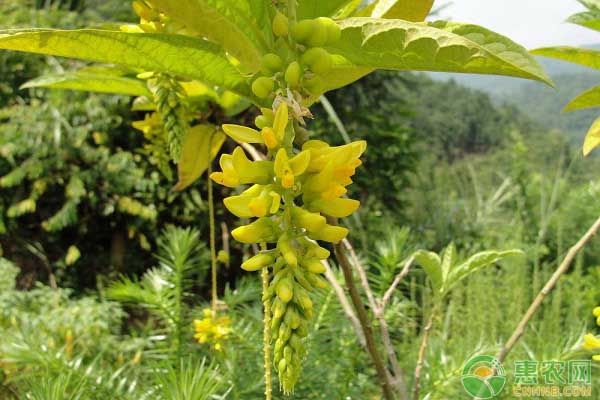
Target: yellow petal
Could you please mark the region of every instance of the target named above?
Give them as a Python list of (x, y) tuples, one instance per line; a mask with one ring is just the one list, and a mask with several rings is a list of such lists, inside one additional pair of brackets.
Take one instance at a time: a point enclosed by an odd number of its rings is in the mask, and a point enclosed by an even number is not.
[(273, 125), (273, 129), (279, 141), (283, 141), (286, 127), (287, 127), (289, 115), (288, 114), (288, 107), (286, 103), (281, 103), (276, 111)]
[(270, 253), (259, 253), (242, 263), (241, 268), (247, 271), (256, 271), (261, 269), (270, 265), (274, 262), (274, 256)]
[(233, 214), (240, 218), (249, 218), (255, 215), (252, 212), (249, 207), (249, 203), (254, 198), (250, 196), (239, 195), (225, 198), (223, 202), (226, 208)]
[(594, 121), (592, 125), (588, 131), (584, 142), (583, 149), (583, 155), (586, 156), (598, 146), (600, 145), (600, 117)]
[(593, 311), (593, 315), (596, 317), (600, 317), (600, 307), (595, 307)]
[(341, 198), (337, 198), (332, 200), (325, 200), (323, 199), (314, 201), (310, 204), (309, 209), (313, 211), (317, 211), (333, 217), (341, 218), (346, 217), (350, 215), (356, 211), (360, 205), (359, 201), (353, 199)]
[(236, 241), (249, 244), (272, 241), (276, 232), (272, 221), (268, 217), (263, 217), (249, 224), (237, 228), (232, 231), (232, 235)]
[(289, 164), (295, 176), (299, 176), (305, 172), (309, 164), (310, 160), (310, 152), (306, 151), (303, 151), (298, 154), (289, 160)]
[(267, 147), (269, 149), (273, 149), (277, 147), (279, 143), (278, 142), (277, 138), (273, 129), (269, 127), (266, 127), (262, 129), (262, 133), (261, 133), (263, 141)]
[(320, 215), (320, 214), (307, 211), (302, 208), (298, 207), (292, 207), (292, 216), (297, 225), (311, 232), (315, 232), (320, 230), (324, 228), (326, 224), (326, 218)]
[(243, 126), (231, 124), (224, 124), (222, 127), (223, 131), (231, 138), (238, 142), (253, 143), (263, 143), (261, 133), (251, 128)]
[(337, 243), (346, 237), (348, 233), (348, 229), (338, 226), (327, 225), (319, 231), (309, 233), (309, 238), (316, 240), (321, 240), (333, 243)]

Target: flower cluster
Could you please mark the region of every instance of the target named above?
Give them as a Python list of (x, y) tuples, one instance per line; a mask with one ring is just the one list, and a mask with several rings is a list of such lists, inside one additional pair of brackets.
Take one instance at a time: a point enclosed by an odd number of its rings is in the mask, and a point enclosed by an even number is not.
[(299, 151), (293, 150), (294, 129), (286, 102), (280, 102), (275, 110), (264, 110), (260, 120), (261, 130), (235, 125), (223, 125), (224, 132), (236, 141), (264, 145), (268, 150), (268, 160), (250, 161), (241, 147), (237, 147), (232, 154), (224, 154), (220, 159), (221, 171), (212, 173), (211, 179), (223, 185), (234, 188), (244, 184), (252, 185), (241, 193), (224, 199), (224, 204), (229, 211), (241, 218), (257, 218), (252, 222), (233, 230), (232, 235), (238, 242), (262, 245), (263, 250), (243, 263), (242, 268), (250, 272), (272, 267), (273, 277), (263, 300), (272, 301), (273, 318), (271, 324), (274, 342), (274, 361), (285, 393), (291, 392), (299, 376), (305, 350), (302, 340), (308, 333), (308, 324), (314, 312), (310, 294), (315, 288), (324, 288), (326, 283), (320, 275), (326, 270), (321, 261), (329, 258), (330, 252), (319, 245), (317, 241), (335, 243), (346, 237), (348, 229), (327, 223), (326, 217), (347, 217), (360, 206), (358, 201), (343, 197), (356, 169), (361, 163), (359, 158), (366, 148), (366, 142), (360, 141), (335, 148), (322, 141), (312, 140), (305, 142)]
[(195, 332), (194, 338), (201, 344), (210, 343), (213, 349), (220, 352), (223, 348), (223, 343), (229, 336), (231, 332), (231, 322), (228, 316), (215, 317), (211, 309), (203, 309), (203, 318), (200, 320), (197, 319), (193, 321)]
[[(584, 338), (583, 348), (589, 350), (600, 350), (600, 338), (595, 337), (593, 334), (586, 334)], [(596, 322), (600, 327), (600, 307), (596, 307), (593, 311), (593, 315), (596, 317)], [(600, 355), (594, 355), (593, 358), (596, 361), (600, 361)]]

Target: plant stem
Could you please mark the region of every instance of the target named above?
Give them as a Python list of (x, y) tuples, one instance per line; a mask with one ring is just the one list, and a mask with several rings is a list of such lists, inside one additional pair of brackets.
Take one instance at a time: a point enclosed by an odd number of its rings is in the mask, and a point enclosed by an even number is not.
[[(360, 261), (350, 242), (346, 239), (343, 239), (342, 242), (349, 253), (355, 267), (358, 273), (361, 284), (367, 296), (368, 303), (375, 317), (379, 321), (380, 333), (385, 351), (387, 355), (387, 359), (391, 365), (393, 374), (391, 380), (393, 385), (401, 395), (404, 400), (407, 396), (406, 387), (404, 377), (404, 373), (399, 364), (397, 356), (390, 337), (388, 324), (384, 317), (385, 305), (384, 300), (378, 301), (375, 297), (368, 281), (368, 277), (365, 268)], [(408, 271), (410, 264), (404, 268)]]
[(557, 269), (538, 294), (519, 323), (517, 327), (497, 357), (498, 361), (503, 362), (512, 349), (518, 341), (524, 334), (528, 324), (541, 305), (543, 301), (553, 289), (560, 278), (569, 268), (572, 262), (577, 255), (600, 229), (600, 216), (583, 236), (579, 240), (577, 243), (570, 248), (565, 257)]
[(217, 291), (217, 266), (216, 243), (215, 220), (214, 201), (212, 181), (210, 177), (212, 170), (211, 152), (213, 135), (212, 133), (209, 143), (209, 155), (208, 153), (209, 160), (207, 170), (208, 205), (209, 211), (210, 246), (211, 264), (211, 307), (213, 318), (216, 316), (217, 310), (217, 302), (218, 298)]
[(413, 396), (413, 400), (419, 400), (421, 385), (421, 379), (420, 381), (422, 366), (424, 362), (426, 351), (428, 344), (429, 340), (430, 332), (432, 328), (435, 315), (435, 307), (431, 313), (430, 317), (424, 329), (423, 334), (422, 340), (419, 351), (414, 375), (415, 379)]
[(362, 328), (364, 334), (368, 352), (375, 366), (380, 383), (382, 387), (383, 395), (386, 400), (394, 400), (395, 398), (390, 380), (389, 374), (378, 351), (375, 341), (373, 332), (365, 307), (355, 284), (351, 266), (344, 252), (344, 246), (340, 243), (336, 243), (334, 247), (336, 257), (342, 269), (347, 287)]
[[(272, 369), (271, 360), (271, 349), (270, 345), (271, 339), (271, 333), (270, 329), (271, 321), (271, 317), (270, 313), (271, 303), (266, 295), (269, 285), (269, 275), (268, 268), (263, 268), (261, 272), (262, 284), (262, 294), (265, 299), (264, 304), (263, 348), (264, 350), (264, 367), (265, 389), (265, 400), (272, 400), (272, 384), (271, 373)], [(266, 250), (266, 244), (262, 243), (261, 246), (262, 250)]]

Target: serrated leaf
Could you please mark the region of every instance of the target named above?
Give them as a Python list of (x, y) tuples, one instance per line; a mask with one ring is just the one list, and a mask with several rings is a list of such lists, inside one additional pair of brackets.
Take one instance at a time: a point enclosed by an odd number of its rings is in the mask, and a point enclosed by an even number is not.
[(524, 48), (505, 37), (481, 27), (475, 25), (446, 22), (436, 22), (427, 24), (393, 20), (366, 18), (351, 18), (338, 22), (342, 29), (342, 39), (336, 44), (328, 48), (332, 53), (341, 55), (356, 66), (385, 69), (434, 71), (505, 75), (537, 80), (551, 84), (551, 81), (538, 63)]
[(433, 290), (437, 295), (441, 292), (443, 285), (443, 275), (441, 267), (441, 260), (439, 256), (435, 253), (423, 250), (419, 250), (414, 254), (414, 258), (416, 262), (422, 266), (428, 277), (432, 285)]
[(114, 64), (150, 71), (165, 72), (184, 77), (198, 80), (235, 91), (242, 94), (250, 93), (244, 77), (229, 61), (220, 46), (198, 38), (169, 34), (130, 33), (89, 29), (75, 30), (58, 30), (37, 29), (20, 31), (16, 30), (0, 31), (0, 49), (43, 54)]
[[(265, 33), (271, 34), (270, 22), (266, 13), (266, 1), (230, 0), (180, 0), (176, 1), (168, 0), (150, 0), (149, 2), (174, 20), (183, 24), (188, 29), (209, 40), (219, 44), (229, 53), (238, 59), (253, 71), (257, 71), (260, 67), (262, 54), (266, 52), (266, 42), (271, 37), (264, 37)], [(269, 29), (262, 31), (266, 24)], [(262, 3), (263, 7), (258, 7)]]
[(568, 22), (582, 26), (591, 29), (599, 31), (600, 29), (600, 11), (594, 10), (595, 11), (590, 11), (578, 13), (571, 16), (567, 19), (567, 23)]
[(208, 167), (209, 163), (217, 156), (226, 136), (213, 125), (206, 124), (197, 125), (189, 129), (183, 144), (181, 159), (178, 164), (178, 175), (179, 181), (172, 190), (175, 191), (181, 191), (188, 187), (200, 177)]
[(22, 85), (21, 89), (41, 87), (46, 88), (63, 89), (127, 95), (138, 96), (147, 96), (151, 94), (147, 88), (146, 83), (138, 79), (113, 75), (106, 75), (77, 71), (60, 74), (52, 74), (44, 75), (29, 81)]
[(513, 250), (501, 251), (486, 251), (480, 252), (470, 257), (469, 259), (452, 269), (448, 275), (447, 284), (445, 288), (445, 293), (449, 292), (453, 286), (471, 274), (485, 267), (496, 263), (508, 257), (521, 255), (524, 253), (520, 250), (512, 249)]
[(344, 8), (349, 1), (347, 0), (330, 0), (326, 1), (320, 0), (299, 0), (297, 11), (298, 20), (320, 17), (331, 17)]
[(578, 64), (596, 69), (600, 69), (600, 51), (590, 49), (567, 46), (559, 46), (553, 47), (539, 48), (531, 51), (532, 54), (545, 57), (553, 58)]
[(586, 135), (583, 147), (583, 155), (586, 156), (590, 153), (597, 147), (600, 145), (600, 117), (593, 122), (593, 123)]
[(598, 107), (600, 106), (600, 86), (596, 86), (582, 93), (572, 100), (563, 110), (565, 112), (581, 109), (589, 108)]
[(433, 6), (434, 0), (380, 0), (376, 2), (370, 17), (377, 18), (402, 19), (403, 20), (415, 22), (420, 22), (424, 21)]

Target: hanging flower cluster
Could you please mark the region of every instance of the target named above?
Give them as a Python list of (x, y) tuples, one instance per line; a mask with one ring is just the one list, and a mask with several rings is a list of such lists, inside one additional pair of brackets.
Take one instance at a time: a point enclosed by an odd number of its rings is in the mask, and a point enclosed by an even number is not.
[[(586, 334), (584, 338), (583, 348), (589, 350), (600, 350), (600, 338), (598, 338), (592, 334)], [(597, 318), (596, 322), (600, 327), (600, 307), (596, 307), (593, 311), (593, 315)], [(593, 358), (596, 361), (600, 361), (600, 355), (594, 355)]]
[(366, 141), (359, 141), (336, 147), (319, 140), (308, 140), (308, 133), (304, 127), (304, 118), (313, 116), (304, 104), (322, 92), (324, 75), (333, 67), (333, 58), (323, 47), (340, 39), (341, 30), (331, 19), (321, 18), (299, 21), (290, 25), (287, 17), (279, 11), (274, 18), (272, 28), (277, 39), (272, 52), (263, 57), (261, 72), (254, 77), (252, 89), (256, 97), (272, 104), (270, 108), (261, 108), (262, 113), (255, 120), (256, 129), (238, 125), (223, 125), (223, 131), (237, 142), (262, 146), (267, 150), (267, 160), (250, 160), (241, 146), (235, 148), (232, 154), (223, 154), (220, 159), (221, 171), (211, 174), (211, 179), (220, 184), (232, 188), (250, 184), (245, 190), (224, 200), (225, 207), (236, 216), (253, 221), (232, 231), (232, 235), (237, 241), (248, 244), (260, 244), (262, 250), (242, 264), (243, 270), (256, 271), (268, 268), (270, 273), (263, 300), (272, 313), (270, 324), (273, 342), (273, 359), (284, 394), (292, 392), (301, 372), (301, 363), (306, 351), (303, 340), (308, 334), (309, 322), (313, 315), (313, 304), (310, 294), (317, 288), (324, 288), (328, 284), (320, 275), (326, 271), (323, 262), (331, 254), (318, 241), (333, 243), (341, 241), (348, 233), (347, 229), (328, 222), (326, 217), (339, 218), (350, 216), (361, 205), (358, 201), (344, 197), (357, 167), (361, 165), (360, 157), (366, 149)]
[(361, 163), (359, 158), (366, 148), (366, 142), (360, 141), (335, 148), (319, 140), (306, 141), (299, 152), (284, 144), (293, 142), (294, 126), (289, 123), (288, 104), (282, 101), (274, 113), (263, 113), (269, 124), (260, 131), (237, 125), (224, 125), (222, 130), (236, 141), (265, 145), (269, 150), (269, 160), (250, 161), (241, 147), (237, 147), (232, 154), (223, 154), (220, 160), (222, 171), (212, 173), (211, 178), (222, 185), (234, 188), (243, 184), (253, 184), (240, 194), (226, 198), (223, 202), (229, 211), (241, 218), (257, 218), (252, 223), (234, 229), (231, 234), (238, 242), (263, 244), (265, 249), (243, 263), (241, 267), (249, 272), (272, 267), (273, 275), (267, 296), (272, 302), (273, 319), (271, 325), (274, 341), (274, 359), (284, 391), (291, 392), (299, 376), (301, 364), (305, 351), (302, 339), (308, 335), (308, 323), (312, 316), (312, 302), (309, 295), (312, 290), (325, 287), (326, 283), (320, 276), (325, 270), (321, 260), (329, 258), (330, 252), (315, 241), (338, 242), (348, 234), (347, 228), (328, 224), (325, 216), (346, 217), (355, 211), (360, 203), (354, 199), (342, 198), (356, 169)]
[(200, 344), (210, 343), (212, 348), (217, 351), (221, 351), (223, 348), (223, 342), (228, 339), (231, 332), (231, 322), (230, 318), (226, 316), (214, 317), (211, 309), (208, 308), (203, 310), (203, 318), (200, 320), (197, 319), (193, 321), (195, 333), (194, 337)]

